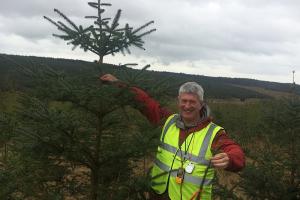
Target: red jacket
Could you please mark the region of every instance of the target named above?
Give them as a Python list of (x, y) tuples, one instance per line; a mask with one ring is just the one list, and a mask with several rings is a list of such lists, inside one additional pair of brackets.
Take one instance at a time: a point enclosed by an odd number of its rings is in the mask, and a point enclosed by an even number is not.
[[(217, 134), (212, 144), (212, 150), (217, 150), (226, 153), (229, 157), (230, 161), (229, 165), (226, 170), (234, 172), (240, 171), (245, 165), (245, 157), (243, 151), (239, 145), (229, 138), (224, 130), (220, 130)], [(136, 87), (132, 87), (131, 89), (135, 94), (135, 99), (144, 106), (141, 111), (147, 118), (151, 123), (156, 124), (160, 124), (161, 120), (166, 118), (172, 114), (166, 108), (160, 107), (160, 105), (157, 101), (152, 98), (144, 91)], [(202, 129), (208, 125), (212, 120), (209, 116), (208, 118), (201, 122), (196, 127), (185, 130), (180, 130), (179, 142), (182, 144), (189, 134)]]

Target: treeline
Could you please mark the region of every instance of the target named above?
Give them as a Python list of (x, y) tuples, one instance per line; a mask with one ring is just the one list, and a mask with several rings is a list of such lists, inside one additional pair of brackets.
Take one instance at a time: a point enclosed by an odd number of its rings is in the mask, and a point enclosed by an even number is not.
[[(247, 79), (241, 79), (218, 77), (212, 77), (197, 75), (192, 75), (181, 73), (162, 72), (151, 71), (151, 68), (143, 74), (142, 87), (155, 95), (156, 89), (151, 91), (151, 88), (155, 88), (155, 84), (162, 82), (171, 86), (168, 88), (168, 95), (176, 96), (178, 86), (184, 82), (189, 81), (197, 81), (204, 87), (208, 98), (216, 98), (225, 99), (236, 98), (242, 100), (253, 98), (258, 98), (262, 99), (271, 97), (267, 94), (263, 94), (249, 89), (243, 88), (243, 86), (252, 87), (257, 87), (273, 91), (290, 92), (291, 84), (287, 84)], [(97, 68), (98, 64), (91, 62), (76, 60), (52, 58), (48, 58), (29, 56), (24, 56), (0, 54), (0, 86), (1, 90), (21, 90), (28, 87), (28, 81), (19, 71), (19, 69), (24, 67), (44, 65), (73, 76), (81, 74), (88, 74), (91, 76), (96, 76), (99, 74), (91, 74), (92, 69)], [(141, 70), (134, 69), (123, 66), (116, 66), (109, 64), (102, 64), (101, 69), (97, 72), (106, 71), (115, 74), (120, 74), (127, 70), (129, 74), (139, 74)], [(300, 86), (296, 84), (295, 92), (300, 95)]]

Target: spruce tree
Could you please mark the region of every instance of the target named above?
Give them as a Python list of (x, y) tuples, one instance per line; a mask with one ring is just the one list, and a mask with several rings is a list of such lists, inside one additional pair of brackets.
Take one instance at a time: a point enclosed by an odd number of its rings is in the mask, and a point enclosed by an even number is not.
[[(99, 65), (76, 73), (68, 74), (62, 71), (58, 71), (40, 63), (30, 62), (29, 66), (23, 63), (19, 67), (28, 81), (25, 90), (19, 97), (16, 118), (17, 123), (13, 129), (8, 129), (10, 137), (8, 142), (11, 146), (8, 154), (13, 156), (8, 157), (4, 168), (0, 170), (0, 181), (8, 187), (0, 187), (0, 197), (12, 199), (64, 199), (68, 197), (73, 197), (77, 199), (144, 199), (143, 193), (148, 185), (145, 169), (141, 174), (137, 169), (146, 168), (145, 164), (139, 165), (139, 160), (144, 160), (148, 153), (156, 147), (159, 130), (147, 122), (136, 109), (139, 105), (135, 104), (134, 95), (130, 92), (130, 88), (139, 78), (140, 72), (132, 74), (127, 72), (126, 66), (122, 66), (117, 69), (105, 70)], [(124, 54), (130, 52), (129, 47), (134, 46), (144, 49), (142, 37), (156, 30), (143, 31), (154, 21), (151, 21), (136, 29), (126, 24), (124, 28), (119, 28), (119, 21), (121, 14), (121, 10), (118, 11), (113, 20), (103, 17), (104, 6), (111, 6), (98, 0), (97, 2), (91, 2), (87, 4), (97, 10), (97, 15), (85, 17), (95, 19), (94, 24), (86, 28), (77, 25), (56, 8), (55, 11), (68, 23), (56, 22), (46, 16), (45, 18), (57, 27), (64, 34), (55, 36), (65, 40), (75, 48), (79, 47), (86, 51), (93, 52), (99, 56), (98, 63), (102, 65), (104, 56), (120, 52)], [(103, 84), (98, 78), (105, 73), (114, 73), (121, 79), (127, 79), (128, 87)], [(0, 127), (6, 127), (3, 119), (0, 123)], [(143, 72), (149, 67), (145, 66)]]
[(300, 142), (299, 138), (300, 124), (300, 101), (299, 96), (293, 94), (289, 97), (271, 102), (264, 106), (264, 120), (261, 124), (260, 134), (256, 137), (252, 137), (253, 144), (249, 143), (247, 150), (247, 156), (250, 158), (246, 168), (241, 175), (240, 187), (248, 197), (250, 199), (285, 199), (287, 200), (300, 198), (300, 169), (299, 165), (300, 161)]
[(62, 35), (54, 34), (52, 35), (68, 42), (67, 44), (73, 45), (73, 50), (77, 47), (81, 48), (85, 51), (89, 51), (99, 56), (98, 63), (103, 63), (104, 56), (109, 55), (113, 55), (119, 52), (124, 53), (130, 53), (130, 47), (133, 46), (143, 49), (144, 42), (142, 38), (147, 35), (155, 31), (157, 29), (152, 29), (144, 31), (148, 26), (155, 22), (154, 21), (150, 21), (143, 25), (135, 29), (128, 24), (126, 24), (124, 28), (119, 27), (119, 20), (121, 16), (121, 10), (119, 9), (113, 19), (103, 16), (105, 11), (104, 7), (111, 6), (111, 3), (102, 3), (101, 0), (97, 0), (96, 2), (88, 2), (88, 5), (97, 10), (97, 15), (91, 16), (87, 16), (84, 18), (94, 19), (94, 24), (87, 27), (83, 27), (82, 25), (77, 25), (72, 21), (58, 9), (53, 10), (60, 15), (67, 23), (67, 24), (60, 21), (55, 22), (50, 18), (46, 16), (43, 17), (53, 24), (63, 33)]
[[(64, 199), (68, 197), (74, 197), (78, 199), (143, 199), (143, 193), (148, 185), (144, 163), (145, 157), (156, 147), (159, 129), (150, 125), (144, 117), (135, 109), (138, 105), (134, 103), (133, 96), (128, 87), (121, 88), (111, 85), (102, 84), (95, 75), (96, 69), (88, 69), (87, 73), (76, 74), (71, 76), (62, 72), (58, 72), (48, 67), (39, 64), (35, 66), (27, 66), (22, 69), (33, 86), (20, 96), (16, 117), (18, 124), (14, 125), (14, 130), (8, 128), (9, 118), (3, 116), (0, 121), (1, 133), (10, 133), (11, 138), (9, 140), (11, 146), (10, 153), (14, 155), (9, 157), (4, 168), (0, 170), (0, 179), (7, 187), (0, 187), (0, 196), (15, 199)], [(138, 79), (139, 72), (133, 75), (123, 77), (134, 77)]]

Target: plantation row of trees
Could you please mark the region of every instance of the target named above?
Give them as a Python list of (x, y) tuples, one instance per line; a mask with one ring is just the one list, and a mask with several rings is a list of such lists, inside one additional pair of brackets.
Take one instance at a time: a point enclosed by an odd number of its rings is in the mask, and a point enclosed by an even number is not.
[(229, 133), (240, 143), (245, 151), (247, 157), (246, 168), (230, 183), (227, 182), (227, 193), (225, 189), (225, 195), (233, 199), (300, 199), (300, 166), (299, 168), (300, 158), (299, 154), (300, 148), (299, 134), (300, 128), (300, 101), (299, 96), (294, 96), (277, 100), (267, 100), (254, 103), (235, 104), (237, 103), (215, 104), (212, 105), (217, 122), (223, 125), (227, 128)]

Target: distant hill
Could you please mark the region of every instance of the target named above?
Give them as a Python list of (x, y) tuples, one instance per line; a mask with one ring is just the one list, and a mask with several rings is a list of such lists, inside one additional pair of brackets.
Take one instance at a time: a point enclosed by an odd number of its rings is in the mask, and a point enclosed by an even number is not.
[[(181, 84), (188, 81), (195, 81), (201, 84), (205, 90), (206, 94), (206, 97), (213, 98), (221, 98), (225, 99), (236, 98), (243, 100), (251, 98), (274, 98), (288, 95), (291, 91), (291, 84), (278, 83), (274, 82), (262, 81), (251, 79), (216, 77), (212, 77), (180, 73), (162, 72), (147, 70), (144, 76), (148, 81), (148, 84), (143, 84), (139, 86), (147, 90), (149, 88), (162, 80), (170, 86), (170, 94), (176, 97), (178, 86)], [(125, 70), (134, 73), (139, 73), (139, 70), (107, 64), (103, 64), (100, 68), (96, 63), (79, 60), (63, 59), (29, 56), (24, 56), (0, 54), (0, 90), (8, 90), (12, 88), (16, 88), (20, 90), (26, 85), (26, 80), (18, 70), (18, 66), (46, 65), (55, 69), (74, 76), (78, 75), (87, 74), (96, 76), (99, 74), (90, 74), (96, 71), (91, 69), (99, 68), (98, 73), (110, 73), (119, 74)], [(295, 90), (298, 95), (300, 95), (300, 86), (296, 85)]]

